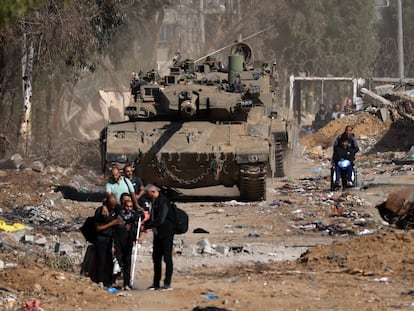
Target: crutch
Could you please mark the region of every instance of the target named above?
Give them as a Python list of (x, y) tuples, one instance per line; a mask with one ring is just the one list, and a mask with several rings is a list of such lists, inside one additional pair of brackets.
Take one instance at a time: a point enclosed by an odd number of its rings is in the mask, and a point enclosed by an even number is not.
[(132, 288), (134, 284), (135, 277), (136, 263), (138, 253), (138, 249), (140, 248), (139, 240), (141, 225), (141, 217), (139, 217), (138, 221), (137, 232), (135, 242), (133, 247), (132, 256), (132, 265), (131, 269), (130, 286)]

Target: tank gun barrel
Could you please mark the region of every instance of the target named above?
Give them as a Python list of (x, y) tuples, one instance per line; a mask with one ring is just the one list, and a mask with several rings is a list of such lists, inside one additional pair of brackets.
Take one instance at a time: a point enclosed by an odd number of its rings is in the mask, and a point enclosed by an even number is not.
[(181, 112), (183, 116), (188, 117), (192, 117), (196, 112), (197, 108), (195, 103), (191, 100), (185, 100), (181, 105)]
[[(200, 61), (209, 56), (213, 55), (226, 49), (233, 46), (235, 44), (233, 43), (226, 46), (212, 52), (199, 58), (194, 61), (194, 63), (196, 63)], [(274, 27), (272, 24), (271, 26), (270, 26), (242, 39), (243, 40), (239, 40), (235, 43), (239, 43), (245, 41), (258, 35)]]
[(185, 118), (190, 118), (194, 116), (196, 114), (197, 110), (197, 105), (198, 95), (195, 93), (185, 92), (183, 92), (179, 94), (179, 109), (181, 112), (181, 116)]

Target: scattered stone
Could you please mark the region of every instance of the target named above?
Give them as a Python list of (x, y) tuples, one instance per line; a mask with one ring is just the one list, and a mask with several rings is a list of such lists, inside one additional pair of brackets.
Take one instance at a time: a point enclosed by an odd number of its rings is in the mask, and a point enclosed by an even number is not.
[(33, 243), (34, 241), (34, 236), (32, 235), (27, 235), (27, 233), (24, 237), (24, 242), (29, 243)]
[(35, 240), (35, 244), (41, 246), (45, 246), (47, 242), (47, 239), (44, 237), (40, 237), (39, 239)]
[(215, 249), (216, 252), (223, 255), (228, 255), (229, 251), (229, 247), (224, 245), (218, 245)]
[(39, 173), (43, 171), (44, 171), (45, 168), (43, 163), (39, 161), (33, 161), (31, 165), (32, 170)]

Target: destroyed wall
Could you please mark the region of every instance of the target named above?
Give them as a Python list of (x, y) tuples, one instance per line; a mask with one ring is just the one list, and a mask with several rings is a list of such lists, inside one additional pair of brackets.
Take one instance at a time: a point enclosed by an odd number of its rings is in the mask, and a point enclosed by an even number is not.
[[(83, 96), (77, 92), (65, 94), (61, 100), (62, 104), (60, 109), (58, 122), (60, 126), (59, 136), (62, 138), (73, 137), (80, 140), (93, 140), (98, 138), (102, 129), (107, 126), (109, 122), (118, 122), (128, 120), (124, 115), (124, 108), (129, 104), (131, 99), (129, 91), (123, 90), (107, 90), (103, 89), (87, 96)], [(90, 102), (85, 104), (85, 99)]]

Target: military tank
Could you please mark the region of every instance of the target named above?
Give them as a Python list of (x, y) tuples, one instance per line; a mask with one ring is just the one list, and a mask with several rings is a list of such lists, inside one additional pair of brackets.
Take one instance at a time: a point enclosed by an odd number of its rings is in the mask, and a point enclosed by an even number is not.
[(280, 116), (275, 110), (271, 83), (274, 79), (274, 68), (265, 63), (258, 68), (252, 67), (252, 52), (249, 46), (243, 43), (238, 43), (231, 48), (227, 67), (209, 55), (201, 64), (191, 59), (180, 60), (180, 55), (176, 54), (168, 75), (161, 77), (155, 70), (139, 76), (141, 86), (137, 101), (130, 104), (124, 111), (129, 120), (124, 122), (110, 123), (101, 133), (102, 166), (105, 172), (114, 165), (122, 168), (127, 162), (135, 164), (135, 172), (146, 183), (151, 183), (163, 187), (189, 189), (221, 185), (228, 187), (237, 186), (240, 192), (240, 199), (244, 201), (258, 201), (266, 199), (266, 181), (268, 177), (284, 175), (284, 156), (287, 150), (293, 148), (292, 139), (295, 126)]

